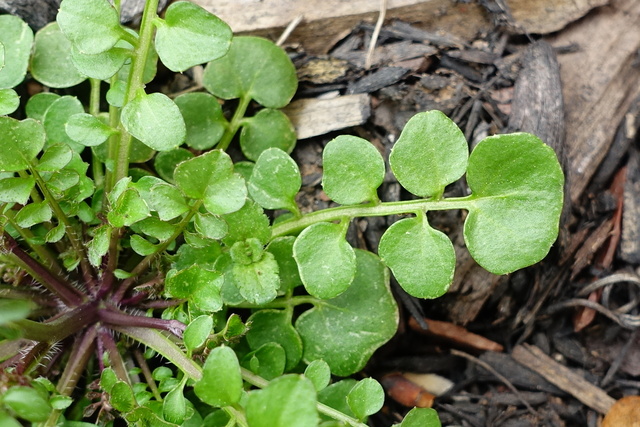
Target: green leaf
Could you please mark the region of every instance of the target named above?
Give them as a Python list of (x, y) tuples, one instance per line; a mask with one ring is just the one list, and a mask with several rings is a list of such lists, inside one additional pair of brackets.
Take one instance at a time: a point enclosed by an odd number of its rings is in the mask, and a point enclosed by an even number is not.
[(24, 79), (26, 74), (34, 37), (32, 31), (26, 23), (16, 16), (10, 15), (0, 15), (0, 44), (4, 47), (3, 52), (4, 61), (1, 63), (5, 66), (0, 66), (0, 89), (5, 88), (12, 88), (21, 83)]
[(159, 176), (169, 182), (175, 182), (173, 177), (176, 166), (182, 162), (194, 158), (194, 154), (189, 150), (182, 148), (177, 148), (167, 151), (158, 152), (154, 160), (154, 166)]
[(395, 334), (398, 322), (398, 309), (389, 287), (389, 273), (378, 257), (369, 252), (356, 250), (357, 272), (352, 284), (346, 291), (336, 298), (326, 301), (317, 301), (315, 307), (300, 315), (295, 324), (303, 342), (304, 352), (303, 359), (308, 363), (317, 359), (322, 359), (328, 363), (333, 374), (341, 376), (348, 376), (362, 369), (375, 350), (388, 341)]
[[(341, 412), (346, 415), (355, 418), (355, 414), (351, 410), (347, 402), (347, 395), (356, 384), (356, 379), (348, 378), (333, 383), (321, 390), (318, 394), (318, 401)], [(325, 415), (321, 415), (324, 420), (333, 420)]]
[(297, 86), (296, 70), (286, 52), (272, 42), (262, 38), (246, 36), (233, 37), (230, 49), (225, 56), (209, 63), (204, 71), (203, 84), (207, 90), (220, 98), (227, 99), (233, 99), (247, 96), (255, 100), (262, 105), (269, 108), (280, 108), (288, 104), (295, 93)]
[(55, 243), (59, 241), (64, 237), (66, 230), (64, 223), (60, 222), (57, 226), (48, 231), (45, 236), (45, 241), (48, 243)]
[(45, 85), (54, 88), (65, 88), (77, 85), (87, 78), (76, 70), (71, 57), (71, 43), (60, 30), (57, 23), (53, 22), (45, 26), (36, 33), (33, 51), (30, 62), (30, 71), (34, 78)]
[(49, 403), (39, 392), (32, 388), (23, 386), (14, 386), (5, 391), (2, 396), (2, 401), (3, 405), (11, 409), (19, 417), (31, 422), (43, 422), (47, 420), (52, 409)]
[(41, 172), (52, 172), (59, 171), (70, 163), (73, 158), (73, 152), (67, 144), (60, 143), (49, 146), (44, 152), (40, 158), (38, 163), (35, 168)]
[(152, 187), (150, 192), (151, 196), (151, 202), (150, 207), (158, 213), (160, 219), (164, 221), (168, 221), (181, 215), (189, 210), (189, 207), (179, 190), (175, 187), (168, 184), (159, 184)]
[(96, 146), (105, 142), (109, 137), (117, 132), (116, 130), (103, 123), (99, 118), (89, 114), (81, 113), (69, 117), (65, 125), (65, 130), (67, 134), (71, 139), (80, 144), (86, 146)]
[(118, 198), (112, 209), (108, 212), (107, 217), (110, 224), (114, 227), (119, 228), (117, 227), (129, 226), (148, 217), (150, 215), (150, 211), (146, 203), (142, 198), (137, 190), (133, 188), (127, 188)]
[(95, 79), (106, 80), (115, 75), (129, 58), (131, 57), (132, 53), (131, 49), (115, 46), (103, 52), (96, 54), (86, 54), (79, 51), (76, 47), (71, 46), (71, 58), (75, 67), (82, 74)]
[(179, 109), (173, 101), (162, 93), (147, 94), (141, 89), (133, 99), (124, 106), (122, 110), (121, 121), (127, 132), (151, 148), (158, 151), (165, 151), (173, 149), (183, 143), (186, 135), (185, 124)]
[(52, 92), (40, 92), (30, 97), (27, 102), (25, 107), (25, 111), (28, 118), (31, 118), (42, 122), (47, 109), (48, 109), (53, 102), (60, 98), (60, 95), (56, 94)]
[(253, 117), (243, 119), (242, 130), (240, 134), (240, 146), (244, 155), (251, 160), (256, 161), (262, 152), (270, 148), (277, 148), (289, 153), (293, 150), (297, 139), (294, 127), (288, 117), (281, 110), (267, 109), (262, 109)]
[(379, 382), (372, 378), (366, 378), (359, 381), (351, 390), (347, 396), (347, 401), (349, 406), (358, 419), (363, 420), (368, 416), (377, 413), (382, 407), (384, 402), (385, 394), (383, 389)]
[(311, 362), (306, 368), (303, 374), (312, 381), (316, 390), (316, 391), (320, 391), (329, 385), (331, 378), (331, 371), (329, 366), (324, 360), (318, 359)]
[(188, 268), (195, 264), (206, 270), (214, 270), (216, 261), (217, 261), (221, 253), (220, 244), (214, 241), (208, 240), (208, 246), (195, 247), (188, 244), (184, 244), (179, 248), (171, 268), (178, 270), (183, 270)]
[(16, 111), (19, 106), (20, 102), (20, 98), (16, 92), (12, 89), (0, 89), (0, 115), (7, 115), (12, 113)]
[(57, 17), (57, 21), (65, 35), (78, 50), (86, 54), (97, 54), (112, 48), (121, 37), (124, 31), (120, 26), (118, 15), (112, 5), (106, 0), (62, 0)]
[(40, 203), (31, 203), (24, 206), (16, 215), (14, 219), (19, 226), (23, 228), (29, 228), (36, 224), (50, 221), (52, 217), (52, 210), (46, 202), (42, 202)]
[(199, 213), (195, 216), (194, 225), (197, 232), (206, 238), (218, 240), (223, 238), (228, 233), (228, 224), (219, 216), (208, 214)]
[(117, 381), (111, 388), (109, 401), (112, 407), (118, 411), (125, 413), (129, 412), (134, 409), (136, 405), (136, 401), (132, 390), (130, 386), (126, 383), (122, 381)]
[(243, 298), (250, 303), (257, 304), (264, 304), (276, 298), (280, 283), (278, 273), (278, 265), (271, 253), (263, 251), (261, 242), (257, 238), (252, 238), (245, 242), (236, 242), (231, 249), (231, 255), (234, 261), (231, 271), (231, 278)]
[(5, 325), (10, 322), (27, 318), (32, 310), (37, 307), (32, 302), (24, 300), (16, 300), (0, 299), (0, 325)]
[(184, 1), (172, 3), (166, 11), (164, 20), (159, 19), (155, 21), (157, 28), (155, 44), (159, 56), (163, 64), (172, 71), (181, 72), (196, 65), (211, 61), (225, 55), (231, 42), (232, 32), (229, 26), (222, 20), (197, 5)]
[(85, 113), (81, 102), (76, 97), (68, 96), (63, 96), (53, 102), (46, 111), (43, 120), (43, 124), (47, 133), (47, 140), (49, 144), (60, 143), (64, 143), (70, 146), (74, 151), (79, 153), (84, 149), (84, 145), (79, 144), (68, 135), (66, 131), (66, 124), (72, 116)]
[(97, 228), (94, 232), (94, 237), (88, 244), (88, 257), (91, 264), (96, 267), (100, 265), (102, 261), (102, 257), (108, 252), (110, 235), (111, 235), (112, 228), (107, 225), (104, 225)]
[(168, 392), (164, 398), (162, 406), (164, 419), (169, 422), (181, 425), (185, 419), (187, 414), (187, 407), (186, 400), (183, 393), (183, 382), (179, 386)]
[(163, 242), (169, 240), (176, 231), (176, 226), (172, 224), (154, 217), (148, 217), (135, 225), (141, 232)]
[(142, 256), (145, 256), (153, 254), (157, 251), (157, 245), (150, 242), (141, 236), (136, 234), (135, 234), (130, 237), (130, 244), (132, 249), (138, 254)]
[(384, 160), (376, 148), (369, 142), (361, 138), (348, 135), (341, 135), (329, 142), (323, 150), (323, 178), (322, 183), (325, 193), (335, 202), (345, 205), (357, 204), (367, 201), (378, 201), (377, 188), (382, 184), (385, 173)]
[(32, 119), (28, 119), (20, 121), (7, 117), (0, 117), (0, 146), (0, 171), (13, 172), (21, 171), (27, 169), (32, 161), (44, 147), (45, 139), (45, 131), (42, 125), (38, 122)]
[(184, 119), (186, 127), (186, 135), (185, 142), (188, 146), (198, 150), (206, 150), (212, 148), (221, 138), (225, 130), (228, 123), (224, 117), (221, 107), (216, 97), (203, 92), (198, 92), (194, 93), (186, 93), (175, 98), (174, 101), (180, 110)]
[(202, 310), (214, 312), (222, 309), (222, 300), (220, 295), (223, 279), (220, 273), (213, 271), (207, 270), (198, 265), (193, 265), (181, 271), (171, 270), (166, 274), (165, 287), (166, 292), (170, 297), (183, 298), (187, 298), (197, 307)]
[(239, 401), (243, 390), (243, 382), (241, 374), (239, 362), (234, 351), (230, 347), (221, 346), (213, 349), (207, 358), (203, 367), (202, 379), (195, 383), (194, 388), (195, 393), (201, 400), (209, 405), (216, 407), (222, 407), (232, 405)]
[(17, 203), (21, 205), (26, 204), (35, 185), (35, 178), (31, 176), (27, 177), (11, 177), (0, 180), (0, 201), (8, 203)]
[(260, 310), (253, 314), (249, 319), (251, 326), (246, 336), (247, 341), (251, 349), (255, 350), (268, 343), (273, 342), (278, 344), (284, 349), (286, 357), (286, 370), (289, 371), (298, 365), (302, 357), (302, 341), (298, 333), (291, 323), (291, 317), (287, 312), (279, 310)]
[(188, 324), (183, 334), (183, 339), (185, 347), (190, 351), (192, 351), (204, 345), (212, 331), (213, 327), (213, 320), (211, 316), (207, 315), (201, 315)]
[(176, 183), (186, 196), (197, 199), (202, 199), (205, 207), (211, 214), (225, 214), (237, 211), (245, 204), (247, 191), (244, 180), (240, 175), (233, 172), (233, 165), (230, 157), (222, 151), (214, 150), (207, 153), (181, 163), (175, 168), (174, 177)]
[(269, 148), (261, 154), (256, 163), (247, 187), (252, 199), (265, 209), (287, 209), (293, 212), (298, 212), (298, 208), (295, 201), (295, 197), (301, 186), (301, 176), (297, 165), (293, 159), (285, 152), (277, 148)]
[(256, 350), (249, 353), (244, 357), (241, 363), (243, 367), (249, 369), (254, 373), (267, 380), (271, 380), (280, 376), (284, 373), (286, 357), (284, 349), (277, 343), (271, 342), (263, 345)]
[(244, 206), (240, 210), (223, 216), (229, 227), (229, 230), (223, 241), (225, 245), (230, 246), (239, 241), (245, 241), (251, 238), (256, 238), (264, 244), (268, 242), (271, 237), (270, 223), (269, 219), (264, 213), (261, 207), (251, 200), (247, 200)]
[(316, 393), (312, 381), (300, 375), (288, 375), (273, 379), (268, 386), (261, 390), (250, 391), (246, 409), (247, 423), (252, 427), (303, 427), (314, 426), (318, 424), (319, 418), (316, 407)]
[(294, 244), (293, 249), (294, 257), (298, 265), (300, 276), (307, 292), (315, 297), (323, 299), (333, 298), (345, 291), (353, 281), (356, 271), (356, 257), (353, 249), (345, 239), (345, 230), (343, 224), (323, 223), (316, 223), (307, 228), (299, 235)]
[(465, 242), (472, 256), (483, 267), (494, 274), (505, 274), (538, 262), (546, 255), (557, 236), (559, 221), (563, 203), (563, 173), (553, 149), (531, 134), (518, 133), (488, 137), (478, 143), (470, 158), (467, 173), (467, 182), (472, 192), (468, 215), (464, 227)]
[(436, 410), (431, 408), (413, 408), (406, 414), (402, 422), (397, 427), (441, 427), (441, 423), (439, 419), (438, 414)]
[(295, 240), (295, 236), (285, 236), (283, 237), (279, 237), (271, 241), (267, 247), (267, 251), (273, 254), (278, 265), (280, 280), (280, 293), (284, 294), (302, 283), (300, 277), (297, 264), (293, 256), (293, 247)]
[(420, 217), (403, 219), (390, 226), (380, 240), (378, 251), (382, 259), (392, 271), (402, 288), (413, 296), (421, 298), (436, 298), (444, 294), (452, 283), (456, 260), (455, 251), (452, 243), (446, 235), (430, 227), (424, 214), (420, 213)]
[(434, 110), (417, 114), (411, 118), (404, 128), (398, 140), (393, 146), (389, 159), (391, 169), (401, 185), (410, 192), (418, 196), (424, 197), (431, 196), (440, 197), (444, 190), (445, 186), (458, 180), (464, 173), (467, 166), (468, 156), (468, 146), (464, 135), (455, 123), (441, 112)]

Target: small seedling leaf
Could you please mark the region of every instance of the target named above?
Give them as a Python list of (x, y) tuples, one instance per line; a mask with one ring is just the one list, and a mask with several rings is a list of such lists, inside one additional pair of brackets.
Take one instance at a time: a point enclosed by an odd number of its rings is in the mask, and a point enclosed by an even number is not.
[(563, 201), (563, 173), (553, 149), (531, 134), (520, 134), (499, 135), (486, 138), (477, 145), (470, 158), (467, 174), (467, 182), (472, 192), (471, 202), (464, 228), (465, 242), (472, 256), (483, 267), (494, 274), (505, 274), (538, 262), (546, 255), (557, 236)]
[(441, 423), (436, 410), (431, 408), (413, 408), (406, 414), (402, 422), (396, 426), (401, 427), (441, 427)]
[(154, 166), (159, 176), (168, 182), (174, 182), (173, 176), (176, 166), (182, 162), (194, 158), (194, 154), (189, 150), (182, 148), (178, 148), (167, 151), (158, 152), (154, 160)]
[(131, 50), (126, 48), (115, 46), (103, 52), (96, 54), (86, 54), (79, 51), (76, 47), (71, 46), (71, 59), (76, 69), (82, 74), (95, 79), (106, 80), (115, 75), (122, 67), (127, 60), (131, 55)]
[(358, 419), (363, 420), (368, 416), (377, 413), (382, 407), (384, 402), (385, 394), (383, 389), (379, 382), (372, 378), (365, 378), (357, 383), (351, 390), (347, 396), (347, 401), (349, 406)]
[(186, 135), (185, 142), (188, 146), (198, 150), (206, 150), (212, 148), (221, 138), (228, 124), (223, 114), (222, 109), (217, 99), (211, 95), (203, 92), (196, 93), (186, 93), (175, 98), (174, 101), (180, 110), (184, 119), (186, 127)]
[(184, 1), (179, 1), (170, 5), (165, 14), (165, 19), (155, 21), (158, 26), (156, 35), (155, 44), (159, 56), (163, 64), (172, 71), (181, 72), (196, 65), (204, 63), (221, 57), (228, 51), (232, 36), (232, 32), (229, 26), (222, 20), (195, 4)]
[(240, 400), (243, 389), (243, 382), (239, 363), (235, 352), (229, 347), (221, 346), (213, 349), (207, 358), (203, 367), (202, 379), (195, 383), (194, 390), (197, 396), (204, 402), (215, 407), (222, 407), (232, 405), (236, 403)]
[(228, 226), (224, 219), (219, 216), (210, 214), (198, 213), (195, 218), (194, 224), (197, 232), (206, 238), (217, 240), (221, 239), (228, 233)]
[(310, 380), (300, 375), (286, 375), (273, 380), (263, 389), (250, 392), (246, 408), (247, 423), (252, 427), (298, 427), (317, 426), (319, 419), (316, 404), (317, 404), (315, 388)]
[(50, 221), (52, 217), (52, 211), (48, 203), (44, 202), (32, 203), (23, 206), (14, 218), (18, 225), (23, 228), (29, 228), (36, 224)]
[(380, 242), (378, 251), (382, 259), (392, 271), (402, 288), (413, 296), (421, 298), (436, 298), (444, 294), (448, 289), (453, 279), (456, 258), (453, 245), (446, 235), (430, 227), (425, 216), (420, 213), (421, 217), (403, 219), (393, 224), (383, 235)]
[(25, 111), (28, 118), (34, 119), (42, 122), (46, 111), (53, 102), (60, 98), (60, 95), (56, 94), (52, 92), (41, 92), (30, 97), (27, 102), (25, 107)]
[(3, 405), (11, 409), (17, 415), (21, 418), (34, 423), (47, 421), (52, 408), (48, 401), (36, 390), (32, 388), (24, 386), (13, 386), (4, 392), (2, 396), (2, 401)]
[(40, 29), (35, 35), (33, 53), (31, 57), (29, 69), (34, 78), (45, 85), (54, 88), (65, 88), (77, 85), (86, 79), (75, 67), (71, 58), (71, 43), (60, 30), (57, 23), (53, 22)]
[(0, 66), (0, 88), (12, 88), (18, 85), (24, 80), (27, 70), (34, 37), (33, 32), (27, 24), (18, 17), (9, 14), (0, 16), (0, 43), (2, 46), (3, 55), (4, 60)]
[(112, 407), (118, 411), (126, 413), (134, 409), (136, 405), (135, 397), (131, 388), (128, 384), (122, 381), (117, 381), (111, 388), (109, 401)]
[(0, 201), (7, 203), (17, 203), (21, 205), (26, 204), (35, 185), (35, 178), (31, 176), (27, 177), (11, 177), (0, 180)]
[(55, 243), (59, 241), (64, 237), (66, 229), (64, 223), (60, 222), (57, 226), (49, 230), (45, 235), (45, 241), (48, 243)]
[(300, 277), (297, 264), (293, 256), (293, 247), (295, 240), (295, 236), (286, 236), (276, 238), (269, 243), (267, 250), (274, 255), (279, 267), (280, 285), (280, 293), (284, 294), (291, 290), (302, 283)]
[(250, 370), (261, 377), (267, 380), (271, 380), (282, 375), (285, 369), (286, 357), (284, 349), (278, 344), (274, 342), (270, 342), (263, 345), (256, 350), (249, 353), (245, 356), (241, 362), (242, 366)]
[(292, 151), (295, 145), (297, 138), (294, 127), (288, 117), (281, 110), (267, 109), (262, 109), (253, 117), (244, 119), (242, 130), (240, 134), (240, 146), (244, 155), (250, 160), (256, 161), (262, 152), (270, 148), (278, 148), (288, 153)]
[(171, 270), (167, 273), (165, 284), (166, 293), (170, 296), (178, 298), (187, 298), (197, 307), (203, 310), (214, 312), (219, 310), (222, 306), (222, 300), (220, 295), (223, 279), (220, 273), (213, 271), (207, 270), (198, 265), (193, 265), (181, 271)]
[(223, 240), (224, 244), (231, 246), (236, 242), (241, 241), (245, 241), (251, 238), (256, 238), (265, 244), (269, 241), (271, 234), (269, 218), (265, 215), (261, 207), (251, 200), (247, 200), (245, 204), (242, 208), (235, 212), (225, 215), (224, 218), (229, 227), (229, 231)]
[(79, 114), (84, 114), (84, 109), (81, 102), (75, 97), (69, 96), (63, 96), (53, 102), (46, 111), (43, 120), (43, 124), (47, 133), (47, 138), (48, 144), (63, 143), (67, 144), (73, 151), (80, 152), (84, 149), (84, 145), (78, 143), (69, 136), (66, 131), (66, 124), (72, 116)]
[(288, 371), (297, 366), (301, 359), (302, 355), (302, 341), (296, 329), (292, 326), (290, 317), (285, 311), (271, 310), (260, 310), (252, 315), (249, 320), (251, 325), (246, 337), (250, 348), (255, 350), (270, 342), (274, 342), (280, 345), (284, 349), (286, 356), (286, 370)]
[(0, 89), (0, 115), (7, 115), (12, 113), (16, 111), (19, 106), (20, 102), (20, 98), (16, 92), (12, 89)]
[(92, 115), (84, 113), (80, 113), (69, 117), (65, 127), (66, 132), (69, 137), (76, 142), (84, 146), (96, 146), (103, 143), (112, 135), (116, 133), (116, 130), (103, 123), (100, 119)]
[(299, 269), (300, 276), (308, 293), (316, 297), (323, 299), (333, 298), (345, 291), (353, 281), (356, 271), (356, 258), (353, 249), (345, 239), (344, 234), (344, 228), (341, 224), (325, 223), (317, 223), (303, 230), (296, 240), (293, 247), (293, 253)]
[(297, 83), (296, 70), (285, 51), (270, 41), (262, 38), (247, 36), (239, 36), (233, 38), (229, 51), (225, 56), (209, 63), (206, 68), (203, 78), (203, 84), (208, 91), (217, 96), (224, 99), (233, 99), (247, 96), (255, 100), (262, 105), (269, 108), (280, 108), (288, 104), (297, 89)]
[(276, 298), (279, 287), (278, 265), (271, 253), (265, 252), (260, 248), (255, 248), (251, 242), (256, 242), (261, 245), (258, 239), (253, 238), (248, 243), (242, 242), (236, 242), (231, 249), (232, 258), (238, 252), (252, 251), (251, 256), (258, 259), (248, 261), (248, 263), (235, 261), (231, 269), (231, 278), (243, 298), (250, 303), (257, 304), (264, 304), (271, 301)]
[(152, 187), (150, 191), (150, 208), (158, 213), (159, 218), (164, 221), (168, 221), (179, 216), (188, 211), (189, 207), (180, 191), (174, 186), (167, 184), (157, 184)]
[(369, 142), (361, 138), (348, 135), (342, 135), (334, 139), (327, 144), (323, 152), (323, 179), (322, 183), (325, 193), (335, 202), (345, 205), (356, 204), (368, 201), (378, 201), (377, 188), (382, 184), (385, 173), (384, 160), (376, 148)]
[(188, 350), (192, 351), (202, 346), (206, 341), (211, 333), (213, 326), (213, 320), (211, 316), (207, 315), (201, 315), (189, 323), (186, 328), (183, 335), (183, 339), (185, 346)]
[(0, 133), (3, 137), (0, 140), (0, 171), (11, 172), (15, 172), (24, 170), (28, 168), (31, 162), (44, 147), (45, 139), (45, 131), (42, 125), (38, 122), (32, 119), (28, 119), (20, 121), (7, 117), (0, 117)]
[(331, 378), (331, 371), (329, 365), (323, 360), (319, 359), (311, 362), (306, 368), (303, 374), (312, 381), (317, 392), (322, 390), (329, 385)]
[(179, 109), (173, 101), (165, 95), (160, 93), (147, 94), (141, 89), (132, 100), (123, 107), (121, 119), (124, 127), (130, 134), (151, 148), (158, 151), (166, 151), (176, 148), (184, 141), (186, 134), (185, 124)]
[(391, 169), (402, 186), (410, 192), (420, 197), (434, 196), (438, 197), (442, 195), (445, 186), (456, 181), (464, 174), (468, 160), (468, 146), (464, 135), (455, 123), (441, 112), (434, 110), (417, 114), (411, 118), (404, 128), (398, 140), (393, 146), (389, 159)]
[(266, 209), (287, 209), (293, 212), (299, 212), (295, 201), (295, 197), (301, 186), (301, 179), (300, 172), (296, 163), (288, 154), (277, 148), (269, 148), (260, 155), (253, 169), (248, 185), (249, 194), (259, 205)]
[(88, 257), (91, 264), (96, 267), (100, 265), (102, 261), (102, 257), (108, 252), (109, 246), (109, 241), (112, 229), (107, 224), (99, 227), (95, 230), (93, 239), (88, 244)]
[(112, 5), (106, 0), (63, 0), (57, 16), (57, 21), (65, 35), (78, 50), (86, 54), (96, 54), (106, 51), (115, 45), (121, 37), (124, 31), (120, 26), (118, 15)]
[[(302, 339), (304, 347), (304, 360), (308, 363), (317, 359), (323, 359), (330, 367), (333, 374), (345, 377), (359, 371), (363, 367), (375, 350), (388, 341), (395, 334), (398, 322), (398, 308), (389, 288), (389, 275), (387, 269), (377, 256), (369, 252), (356, 250), (357, 272), (352, 284), (345, 292), (333, 299), (326, 301), (318, 301), (314, 307), (302, 314), (296, 321), (295, 326)], [(341, 331), (340, 335), (334, 332)]]
[(173, 424), (181, 425), (185, 419), (187, 414), (187, 402), (183, 393), (183, 386), (181, 384), (167, 393), (164, 398), (162, 404), (162, 413), (165, 420)]
[(150, 242), (140, 235), (135, 234), (130, 237), (130, 244), (133, 251), (142, 256), (145, 256), (153, 254), (157, 251), (157, 245)]
[(36, 168), (39, 172), (54, 172), (60, 170), (69, 164), (73, 157), (73, 152), (67, 144), (59, 143), (50, 146), (46, 149), (40, 158)]
[(111, 211), (109, 211), (107, 217), (110, 224), (114, 227), (118, 227), (129, 226), (150, 216), (150, 211), (146, 203), (142, 198), (137, 190), (133, 188), (127, 188), (118, 198)]

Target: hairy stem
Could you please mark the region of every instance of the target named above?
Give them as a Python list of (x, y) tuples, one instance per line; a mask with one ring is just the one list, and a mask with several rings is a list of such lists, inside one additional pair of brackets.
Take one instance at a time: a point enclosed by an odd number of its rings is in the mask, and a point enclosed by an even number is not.
[[(121, 356), (116, 344), (109, 330), (101, 326), (98, 332), (98, 337), (104, 346), (109, 358), (111, 365), (119, 380), (126, 382), (127, 384), (131, 384), (126, 368), (125, 363)], [(98, 354), (98, 358), (102, 358), (103, 354)]]
[(151, 317), (138, 316), (128, 314), (111, 307), (98, 309), (98, 318), (106, 324), (120, 326), (130, 326), (157, 329), (168, 331), (180, 338), (186, 327), (184, 324), (176, 320), (168, 320)]
[(151, 371), (142, 353), (139, 349), (133, 350), (133, 355), (140, 368), (145, 379), (150, 389), (156, 400), (161, 401), (163, 400), (159, 390), (156, 384)]
[(23, 338), (41, 342), (53, 343), (62, 340), (71, 335), (81, 330), (98, 319), (95, 310), (95, 304), (90, 303), (82, 305), (62, 314), (55, 318), (45, 322), (38, 322), (25, 319), (17, 320), (11, 323), (20, 328), (23, 332)]

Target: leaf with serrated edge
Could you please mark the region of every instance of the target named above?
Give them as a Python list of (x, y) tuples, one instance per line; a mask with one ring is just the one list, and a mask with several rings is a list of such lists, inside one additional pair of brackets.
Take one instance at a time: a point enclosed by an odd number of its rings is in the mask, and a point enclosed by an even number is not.
[(378, 251), (383, 261), (389, 266), (398, 282), (410, 295), (421, 298), (436, 298), (446, 293), (452, 281), (455, 267), (455, 251), (451, 242), (446, 235), (430, 227), (425, 216), (420, 213), (421, 217), (403, 219), (393, 224), (383, 235), (380, 241)]
[(122, 124), (130, 134), (151, 148), (158, 151), (165, 151), (173, 149), (183, 143), (186, 135), (186, 127), (179, 109), (173, 101), (165, 95), (160, 93), (145, 94), (141, 89), (133, 99), (123, 107), (121, 117)]
[(156, 34), (155, 45), (159, 56), (163, 64), (172, 71), (181, 72), (196, 65), (217, 59), (226, 54), (231, 42), (232, 32), (229, 26), (222, 20), (195, 4), (184, 1), (179, 1), (170, 5), (165, 13), (164, 20), (156, 20), (158, 28)]
[(330, 141), (323, 151), (323, 174), (322, 183), (325, 193), (335, 202), (346, 205), (378, 200), (377, 189), (383, 182), (385, 171), (384, 160), (376, 148), (369, 142), (361, 138), (348, 135), (342, 135)]
[(330, 223), (317, 223), (303, 230), (296, 240), (293, 247), (293, 253), (298, 266), (300, 276), (307, 292), (318, 298), (326, 299), (335, 297), (346, 290), (352, 282), (356, 272), (356, 258), (353, 249), (345, 239), (342, 225)]
[(376, 349), (381, 346), (394, 336), (398, 323), (398, 308), (389, 288), (389, 277), (388, 270), (376, 255), (362, 250), (356, 250), (357, 272), (352, 284), (346, 291), (337, 297), (326, 301), (318, 300), (313, 308), (301, 314), (296, 321), (295, 326), (302, 339), (304, 351), (303, 360), (308, 363), (317, 359), (322, 359), (328, 363), (333, 374), (340, 376), (348, 376), (362, 369)]
[(390, 167), (401, 185), (410, 192), (418, 196), (442, 196), (445, 186), (456, 181), (464, 174), (468, 160), (468, 146), (464, 135), (455, 123), (441, 112), (434, 110), (417, 114), (411, 118), (404, 128), (398, 140), (393, 146), (389, 159)]
[(293, 159), (285, 152), (277, 148), (270, 148), (261, 154), (253, 169), (248, 185), (249, 193), (254, 200), (265, 209), (287, 209), (294, 212), (299, 211), (295, 201), (295, 197), (301, 186), (301, 176), (297, 165)]
[(297, 88), (297, 80), (295, 68), (285, 51), (267, 39), (248, 36), (239, 36), (233, 38), (230, 49), (225, 56), (209, 63), (205, 69), (203, 83), (206, 89), (213, 94), (224, 99), (234, 99), (247, 95), (262, 105), (269, 108), (281, 108), (288, 104), (295, 93)]
[(470, 158), (467, 174), (467, 182), (472, 192), (468, 215), (464, 227), (465, 242), (472, 256), (482, 267), (495, 274), (505, 274), (538, 262), (546, 255), (557, 236), (563, 201), (564, 174), (553, 150), (532, 134), (520, 134), (499, 135), (486, 138), (477, 145)]

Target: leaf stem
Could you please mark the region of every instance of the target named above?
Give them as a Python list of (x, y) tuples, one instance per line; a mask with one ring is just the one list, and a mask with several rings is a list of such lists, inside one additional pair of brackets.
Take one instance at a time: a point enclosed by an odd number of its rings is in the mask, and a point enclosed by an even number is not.
[(217, 148), (224, 150), (227, 149), (242, 123), (242, 120), (251, 101), (251, 97), (246, 94), (240, 98), (238, 106), (235, 111), (233, 116), (226, 130), (218, 144)]
[(427, 199), (393, 202), (384, 202), (377, 204), (368, 204), (352, 206), (341, 206), (308, 213), (299, 218), (294, 218), (280, 222), (272, 227), (272, 238), (287, 235), (301, 230), (315, 223), (322, 222), (340, 221), (346, 218), (384, 216), (406, 214), (421, 211), (423, 212), (435, 210), (468, 209), (473, 196), (467, 196), (467, 197), (444, 199), (439, 200)]
[(36, 341), (43, 342), (52, 343), (60, 341), (84, 328), (88, 324), (94, 323), (97, 318), (94, 304), (84, 304), (74, 309), (46, 322), (38, 322), (26, 319), (17, 320), (11, 323), (23, 331), (23, 338)]
[[(100, 114), (100, 90), (101, 82), (100, 80), (91, 78), (89, 79), (91, 87), (90, 96), (89, 113), (96, 117)], [(101, 188), (104, 182), (104, 172), (103, 167), (96, 155), (92, 151), (92, 167), (93, 177), (96, 187)]]

